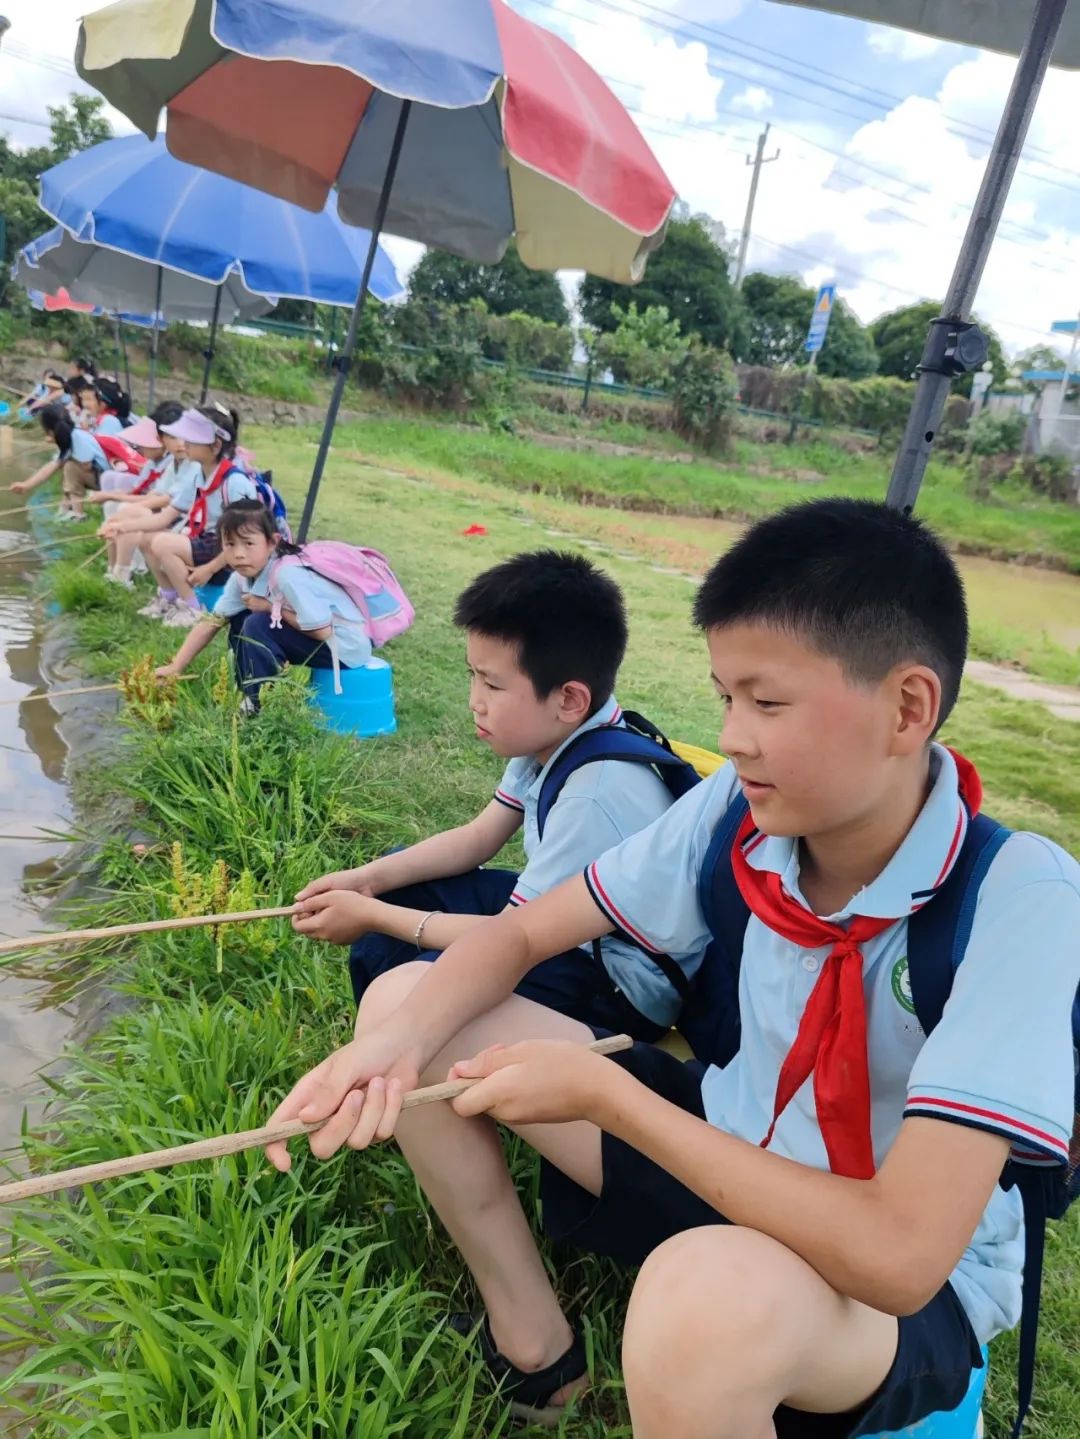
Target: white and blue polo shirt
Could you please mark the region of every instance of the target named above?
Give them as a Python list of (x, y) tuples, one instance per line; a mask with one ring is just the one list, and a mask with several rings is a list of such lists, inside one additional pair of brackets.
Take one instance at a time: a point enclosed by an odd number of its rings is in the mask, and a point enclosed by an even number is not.
[[(511, 904), (522, 905), (556, 887), (604, 852), (648, 826), (672, 806), (671, 792), (650, 766), (633, 762), (611, 760), (591, 762), (570, 774), (546, 819), (543, 838), (539, 836), (537, 817), (539, 796), (552, 765), (569, 743), (588, 730), (624, 725), (621, 708), (613, 696), (560, 746), (543, 766), (531, 755), (511, 760), (494, 795), (498, 802), (522, 814), (526, 865), (513, 892)], [(601, 940), (601, 955), (609, 977), (638, 1011), (661, 1026), (673, 1023), (680, 1005), (679, 998), (660, 969), (632, 944), (614, 935)]]
[[(351, 668), (363, 666), (372, 658), (372, 645), (363, 616), (355, 603), (341, 586), (303, 565), (283, 565), (273, 574), (275, 590), (286, 606), (295, 612), (298, 627), (305, 632), (331, 626), (340, 663)], [(246, 610), (243, 597), (248, 593), (265, 598), (270, 598), (271, 560), (258, 575), (249, 580), (233, 571), (230, 575), (212, 611), (217, 618), (228, 619)]]
[[(968, 823), (959, 797), (956, 764), (947, 750), (935, 744), (931, 762), (932, 787), (923, 809), (886, 869), (829, 920), (842, 923), (854, 917), (906, 916), (863, 945), (874, 1153), (880, 1167), (907, 1115), (927, 1116), (998, 1132), (1026, 1154), (1066, 1159), (1073, 1121), (1074, 1055), (1070, 1013), (1080, 980), (1080, 864), (1041, 835), (1014, 834), (1001, 846), (982, 884), (968, 946), (941, 1021), (927, 1039), (916, 1017), (907, 973), (907, 917), (950, 872)], [(733, 767), (727, 764), (674, 805), (658, 822), (590, 865), (585, 875), (594, 900), (612, 922), (648, 950), (668, 953), (693, 975), (711, 938), (698, 898), (699, 876), (711, 836), (739, 787)], [(806, 949), (782, 938), (752, 915), (746, 930), (740, 977), (741, 1048), (725, 1068), (708, 1068), (701, 1087), (706, 1114), (712, 1125), (759, 1145), (771, 1123), (777, 1080), (829, 948)], [(1016, 1324), (1020, 1313), (1023, 1254), (1021, 1202), (1016, 1192), (996, 1190), (951, 1280), (981, 1343)], [(817, 1120), (811, 1077), (777, 1122), (770, 1150), (817, 1169), (830, 1167)], [(786, 892), (805, 906), (799, 887), (799, 845), (796, 839), (768, 836), (746, 847), (750, 866), (780, 874)]]

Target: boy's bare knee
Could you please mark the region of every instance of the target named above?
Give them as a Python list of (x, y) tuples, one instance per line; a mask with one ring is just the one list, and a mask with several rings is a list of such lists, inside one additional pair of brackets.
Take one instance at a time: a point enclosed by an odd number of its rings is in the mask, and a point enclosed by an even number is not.
[(400, 1005), (424, 975), (430, 971), (430, 964), (420, 961), (415, 961), (398, 966), (374, 979), (368, 986), (360, 1002), (355, 1025), (356, 1035), (369, 1031), (387, 1019)]
[(775, 1241), (754, 1231), (733, 1226), (716, 1225), (685, 1231), (662, 1244), (646, 1259), (633, 1289), (623, 1338), (623, 1359), (627, 1378), (668, 1374), (704, 1346), (713, 1355), (719, 1342), (726, 1354), (751, 1355), (769, 1347), (768, 1342), (784, 1303), (783, 1257), (796, 1258)]

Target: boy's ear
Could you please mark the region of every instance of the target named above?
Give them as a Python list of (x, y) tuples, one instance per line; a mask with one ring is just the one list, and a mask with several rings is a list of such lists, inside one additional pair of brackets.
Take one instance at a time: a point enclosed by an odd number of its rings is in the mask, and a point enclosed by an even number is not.
[(559, 718), (568, 724), (580, 725), (588, 718), (592, 703), (591, 691), (588, 685), (579, 681), (569, 681), (560, 687), (560, 695)]
[(936, 730), (941, 709), (941, 682), (936, 673), (927, 666), (904, 666), (894, 673), (897, 702), (897, 723), (895, 742), (900, 753), (913, 753), (929, 742)]

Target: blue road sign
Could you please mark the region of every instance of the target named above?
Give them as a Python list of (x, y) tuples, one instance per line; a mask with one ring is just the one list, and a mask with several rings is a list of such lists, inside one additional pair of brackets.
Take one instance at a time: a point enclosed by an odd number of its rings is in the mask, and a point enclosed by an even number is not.
[(1080, 321), (1075, 320), (1055, 321), (1051, 327), (1052, 332), (1059, 333), (1077, 334), (1080, 329)]
[(825, 284), (820, 288), (815, 301), (814, 310), (804, 347), (807, 352), (812, 354), (820, 351), (824, 344), (836, 298), (836, 284)]

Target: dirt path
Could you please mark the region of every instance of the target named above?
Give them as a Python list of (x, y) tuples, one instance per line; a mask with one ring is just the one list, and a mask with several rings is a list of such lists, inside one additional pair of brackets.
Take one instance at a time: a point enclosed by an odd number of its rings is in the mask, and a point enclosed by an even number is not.
[(965, 667), (965, 677), (998, 690), (1012, 698), (1043, 703), (1051, 713), (1060, 718), (1080, 722), (1080, 687), (1054, 685), (1033, 678), (1021, 670), (970, 658)]

